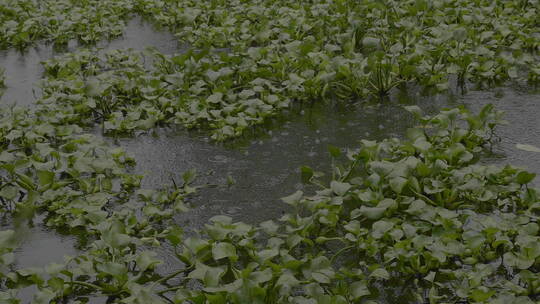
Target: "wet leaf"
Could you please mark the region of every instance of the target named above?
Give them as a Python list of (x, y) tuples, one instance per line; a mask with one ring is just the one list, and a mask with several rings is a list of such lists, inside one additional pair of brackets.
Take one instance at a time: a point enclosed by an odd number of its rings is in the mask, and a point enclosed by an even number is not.
[(524, 151), (531, 152), (535, 152), (540, 153), (540, 148), (537, 147), (532, 145), (524, 144), (516, 144), (516, 148)]

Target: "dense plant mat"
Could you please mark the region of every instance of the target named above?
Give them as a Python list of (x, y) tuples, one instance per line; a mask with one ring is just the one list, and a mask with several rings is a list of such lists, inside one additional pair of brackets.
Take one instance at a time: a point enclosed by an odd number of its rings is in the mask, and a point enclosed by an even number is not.
[[(157, 1), (137, 0), (137, 10), (169, 28), (181, 39), (198, 48), (224, 48), (247, 55), (259, 54), (261, 61), (281, 58), (284, 63), (301, 60), (290, 53), (300, 53), (305, 59), (298, 74), (311, 69), (315, 78), (324, 83), (339, 80), (339, 76), (352, 77), (359, 69), (348, 66), (347, 59), (365, 59), (369, 67), (362, 67), (361, 71), (372, 73), (370, 79), (378, 93), (383, 92), (396, 82), (415, 80), (421, 84), (446, 89), (449, 75), (455, 75), (462, 81), (469, 79), (484, 83), (491, 83), (527, 75), (537, 80), (539, 69), (538, 52), (540, 45), (540, 6), (537, 0), (511, 1), (447, 1), (441, 0), (431, 1), (417, 0), (395, 1), (335, 1), (319, 0), (304, 2), (280, 1), (183, 1), (169, 0)], [(343, 59), (333, 64), (319, 56)], [(389, 78), (378, 84), (380, 73)], [(293, 67), (289, 72), (295, 72)]]
[(15, 47), (20, 49), (24, 48), (38, 40), (50, 41), (58, 45), (66, 45), (70, 40), (75, 39), (83, 43), (93, 43), (105, 38), (111, 38), (121, 35), (125, 26), (124, 20), (132, 10), (132, 1), (126, 0), (1, 0), (0, 5), (0, 48)]
[(176, 33), (179, 39), (192, 45), (185, 53), (168, 56), (156, 53), (144, 55), (133, 52), (115, 52), (99, 56), (92, 50), (59, 57), (46, 63), (45, 99), (68, 107), (66, 111), (80, 112), (85, 124), (92, 120), (101, 122), (106, 133), (127, 134), (161, 125), (179, 124), (191, 128), (208, 129), (215, 140), (224, 140), (240, 136), (249, 128), (279, 114), (292, 103), (313, 102), (324, 100), (350, 101), (368, 97), (385, 98), (393, 88), (410, 84), (420, 85), (432, 94), (471, 82), (483, 87), (512, 82), (538, 84), (540, 72), (540, 14), (538, 1), (316, 1), (297, 3), (289, 1), (135, 1), (133, 9)]
[[(2, 153), (3, 187), (0, 192), (5, 214), (27, 219), (30, 210), (45, 214), (48, 226), (78, 229), (88, 234), (84, 253), (43, 269), (18, 269), (12, 264), (16, 245), (15, 231), (1, 231), (0, 299), (7, 303), (18, 303), (17, 290), (32, 285), (37, 287), (34, 303), (84, 303), (93, 296), (107, 296), (110, 303), (384, 303), (394, 296), (402, 303), (535, 303), (539, 290), (538, 263), (539, 259), (538, 190), (528, 186), (534, 175), (518, 168), (485, 166), (478, 163), (493, 139), (495, 126), (500, 120), (500, 114), (487, 105), (477, 116), (463, 109), (446, 110), (432, 117), (422, 117), (417, 106), (407, 109), (419, 117), (420, 125), (407, 131), (406, 140), (391, 139), (380, 142), (362, 141), (359, 149), (347, 152), (348, 162), (334, 168), (330, 179), (303, 167), (303, 179), (322, 188), (309, 196), (298, 192), (282, 199), (294, 209), (276, 221), (267, 221), (255, 226), (233, 221), (227, 216), (216, 216), (200, 232), (186, 236), (172, 218), (184, 209), (186, 198), (197, 190), (191, 186), (193, 174), (185, 173), (183, 182), (159, 191), (137, 190), (137, 178), (123, 173), (124, 160), (121, 151), (105, 166), (97, 153), (78, 153), (75, 144), (97, 151), (95, 146), (74, 135), (65, 135), (61, 130), (27, 127), (13, 129), (14, 119), (4, 119), (2, 136), (4, 145), (12, 148)], [(173, 250), (180, 266), (165, 273), (156, 272), (161, 258), (154, 252), (164, 246)], [(13, 112), (20, 123), (33, 119), (22, 112)], [(47, 142), (49, 132), (55, 132), (61, 138)], [(61, 148), (45, 157), (45, 150), (57, 145)], [(340, 157), (338, 150), (330, 149), (333, 157)], [(119, 178), (121, 187), (113, 185)]]

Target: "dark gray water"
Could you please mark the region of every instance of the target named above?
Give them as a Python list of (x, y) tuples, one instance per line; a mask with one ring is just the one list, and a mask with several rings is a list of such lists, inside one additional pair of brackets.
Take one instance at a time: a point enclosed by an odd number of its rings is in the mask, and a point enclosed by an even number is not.
[[(145, 135), (129, 139), (120, 139), (117, 143), (133, 155), (137, 161), (135, 172), (144, 174), (143, 187), (154, 188), (172, 183), (171, 178), (178, 179), (182, 172), (194, 168), (201, 174), (200, 181), (225, 185), (229, 175), (237, 182), (234, 186), (205, 189), (193, 202), (193, 209), (179, 218), (185, 227), (201, 227), (211, 217), (218, 214), (224, 214), (248, 223), (257, 223), (265, 220), (278, 218), (288, 207), (279, 199), (298, 190), (306, 190), (300, 180), (299, 168), (305, 164), (318, 171), (331, 173), (331, 159), (326, 148), (330, 144), (344, 149), (356, 148), (360, 139), (378, 140), (391, 137), (401, 137), (406, 129), (414, 125), (411, 115), (404, 111), (397, 97), (390, 102), (378, 104), (358, 104), (341, 107), (333, 105), (321, 105), (303, 110), (275, 123), (265, 131), (244, 143), (237, 144), (232, 148), (212, 143), (205, 136), (184, 132), (158, 132), (157, 136)], [(418, 105), (428, 113), (434, 113), (447, 106), (451, 107), (462, 105), (477, 111), (485, 104), (492, 103), (506, 112), (505, 117), (511, 124), (499, 128), (497, 133), (502, 141), (494, 147), (495, 156), (485, 161), (499, 165), (512, 164), (540, 174), (540, 153), (525, 152), (514, 147), (516, 143), (530, 144), (540, 147), (540, 121), (536, 118), (540, 113), (540, 95), (509, 88), (502, 88), (489, 91), (473, 91), (457, 97), (444, 95), (425, 97), (415, 94), (409, 94), (405, 101)]]
[[(330, 173), (331, 161), (327, 148), (329, 144), (339, 147), (343, 150), (356, 148), (360, 139), (380, 139), (401, 136), (406, 129), (414, 125), (412, 117), (402, 109), (401, 103), (393, 102), (378, 104), (359, 104), (342, 107), (328, 105), (305, 109), (280, 123), (247, 144), (229, 148), (211, 143), (203, 137), (191, 136), (187, 134), (161, 134), (156, 137), (147, 135), (132, 139), (122, 139), (118, 142), (137, 159), (136, 173), (144, 174), (143, 187), (154, 188), (171, 183), (171, 178), (177, 178), (184, 171), (194, 168), (202, 175), (210, 171), (213, 175), (200, 179), (211, 183), (226, 184), (229, 175), (237, 182), (234, 186), (203, 190), (203, 194), (194, 202), (194, 209), (186, 219), (186, 226), (200, 226), (210, 217), (217, 214), (227, 214), (238, 220), (254, 223), (279, 216), (286, 208), (279, 198), (304, 188), (300, 181), (299, 168), (303, 165), (309, 165), (317, 171)], [(505, 111), (509, 125), (500, 127), (497, 133), (503, 141), (494, 148), (496, 156), (488, 161), (502, 165), (508, 163), (540, 173), (540, 153), (521, 151), (514, 146), (518, 143), (540, 146), (540, 95), (521, 92), (514, 89), (506, 88), (489, 91), (472, 91), (459, 97), (434, 96), (430, 97), (410, 96), (409, 101), (419, 105), (428, 113), (437, 111), (444, 106), (464, 105), (477, 110), (484, 104), (494, 103), (497, 108)]]
[[(469, 93), (463, 98), (468, 107), (473, 110), (477, 110), (482, 106), (489, 103), (494, 104), (497, 109), (505, 112), (504, 118), (508, 121), (508, 125), (504, 125), (497, 128), (496, 134), (501, 137), (501, 142), (494, 149), (496, 156), (486, 161), (500, 165), (509, 164), (523, 168), (540, 175), (540, 153), (530, 152), (524, 151), (516, 148), (516, 144), (526, 144), (535, 146), (540, 148), (540, 93), (525, 89), (500, 88), (487, 91), (474, 91)], [(540, 186), (540, 178), (535, 179), (535, 185)]]
[[(199, 182), (224, 185), (219, 187), (204, 189), (193, 201), (193, 210), (179, 217), (183, 225), (191, 227), (200, 227), (212, 215), (225, 214), (249, 223), (256, 223), (267, 219), (279, 217), (287, 208), (279, 199), (299, 189), (306, 190), (300, 181), (299, 167), (303, 165), (312, 166), (316, 171), (330, 172), (331, 162), (327, 149), (329, 144), (345, 149), (355, 148), (360, 139), (379, 139), (401, 136), (406, 128), (414, 124), (410, 115), (402, 109), (399, 99), (417, 104), (428, 112), (437, 112), (441, 107), (462, 104), (477, 110), (486, 103), (494, 103), (497, 108), (507, 112), (506, 118), (511, 124), (498, 129), (502, 141), (495, 151), (499, 155), (488, 161), (500, 164), (510, 163), (540, 174), (540, 153), (525, 152), (515, 148), (516, 143), (528, 144), (540, 147), (540, 94), (509, 88), (487, 91), (473, 91), (457, 97), (442, 96), (422, 97), (416, 91), (383, 103), (362, 103), (347, 105), (321, 105), (300, 111), (294, 110), (284, 119), (274, 121), (270, 127), (263, 128), (241, 142), (224, 146), (209, 141), (207, 136), (192, 132), (163, 130), (157, 132), (159, 136), (143, 135), (136, 138), (120, 139), (116, 141), (137, 159), (136, 173), (144, 173), (143, 187), (154, 188), (169, 184), (186, 170), (196, 169), (201, 177)], [(42, 69), (39, 63), (58, 53), (51, 46), (39, 45), (22, 54), (12, 50), (0, 52), (0, 66), (6, 68), (7, 89), (0, 102), (7, 103), (15, 101), (20, 104), (31, 104), (34, 99), (32, 91), (37, 89), (36, 84), (41, 77)], [(17, 252), (17, 264), (21, 267), (39, 267), (51, 262), (61, 262), (64, 255), (75, 254), (75, 240), (40, 228), (34, 228), (26, 233), (21, 247)], [(151, 45), (163, 53), (174, 53), (179, 47), (171, 34), (156, 31), (151, 25), (136, 17), (127, 26), (124, 37), (100, 46), (106, 49), (129, 48), (141, 50)], [(236, 181), (232, 187), (226, 187), (229, 175)], [(76, 45), (71, 45), (68, 50), (76, 49)]]
[(396, 104), (363, 105), (357, 104), (341, 108), (330, 105), (306, 108), (300, 113), (293, 114), (287, 119), (275, 123), (272, 127), (247, 143), (242, 143), (229, 147), (210, 142), (201, 136), (190, 136), (186, 133), (174, 134), (164, 132), (157, 137), (147, 135), (132, 139), (122, 139), (118, 143), (134, 156), (137, 161), (136, 172), (144, 174), (143, 187), (154, 188), (171, 183), (171, 177), (178, 178), (182, 172), (194, 168), (199, 172), (201, 182), (225, 185), (229, 176), (235, 180), (235, 184), (229, 188), (225, 186), (203, 190), (193, 204), (194, 208), (186, 218), (185, 226), (198, 227), (205, 223), (210, 216), (224, 214), (249, 223), (255, 223), (280, 216), (286, 209), (280, 198), (303, 188), (300, 178), (299, 167), (307, 165), (318, 171), (330, 173), (331, 160), (327, 149), (328, 145), (340, 147), (343, 151), (356, 148), (360, 139), (379, 139), (402, 136), (402, 131), (413, 124), (412, 117)]

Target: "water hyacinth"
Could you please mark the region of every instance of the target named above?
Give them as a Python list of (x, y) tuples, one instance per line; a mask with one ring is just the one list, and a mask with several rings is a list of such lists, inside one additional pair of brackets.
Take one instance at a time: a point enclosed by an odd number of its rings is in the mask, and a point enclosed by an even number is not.
[[(481, 161), (496, 138), (495, 129), (502, 121), (502, 114), (489, 105), (475, 114), (463, 108), (447, 109), (426, 117), (417, 105), (407, 107), (419, 124), (405, 132), (404, 138), (379, 141), (361, 140), (358, 149), (345, 152), (329, 146), (333, 167), (327, 176), (308, 167), (301, 167), (301, 179), (313, 189), (306, 193), (298, 191), (282, 199), (291, 209), (280, 218), (256, 224), (247, 224), (223, 215), (213, 217), (202, 229), (186, 232), (175, 217), (188, 210), (190, 199), (201, 189), (192, 170), (172, 178), (172, 183), (157, 189), (141, 189), (142, 175), (129, 173), (136, 160), (86, 130), (99, 126), (105, 136), (130, 135), (160, 127), (177, 125), (207, 131), (216, 142), (241, 137), (247, 130), (279, 115), (292, 105), (331, 100), (342, 103), (372, 98), (383, 101), (394, 89), (418, 84), (428, 92), (445, 92), (453, 84), (463, 88), (472, 83), (484, 88), (511, 82), (537, 84), (540, 76), (539, 0), (506, 1), (434, 0), (377, 1), (317, 0), (299, 3), (279, 0), (187, 1), (166, 0), (72, 1), (5, 0), (0, 5), (0, 48), (25, 48), (38, 40), (63, 45), (74, 39), (85, 45), (121, 35), (127, 17), (137, 13), (172, 31), (188, 48), (179, 54), (165, 55), (155, 51), (81, 49), (43, 62), (42, 95), (31, 108), (3, 107), (0, 112), (0, 216), (10, 227), (0, 232), (0, 303), (20, 303), (22, 294), (34, 293), (32, 303), (88, 303), (97, 299), (109, 303), (421, 303), (536, 303), (540, 300), (539, 191), (531, 185), (536, 175), (518, 167), (485, 165)], [(24, 268), (17, 266), (18, 226), (41, 226), (78, 237), (79, 253), (42, 268)], [(535, 145), (517, 144), (519, 150), (539, 152)], [(168, 252), (175, 263), (164, 268), (163, 252)]]
[(348, 101), (369, 97), (384, 99), (394, 88), (416, 83), (430, 92), (447, 91), (451, 82), (462, 88), (470, 82), (482, 87), (514, 82), (535, 84), (538, 79), (538, 54), (540, 34), (537, 26), (538, 6), (535, 0), (518, 4), (504, 1), (438, 1), (432, 2), (418, 1), (356, 2), (319, 0), (308, 5), (294, 4), (285, 1), (231, 2), (183, 1), (135, 1), (133, 9), (175, 32), (180, 40), (191, 45), (186, 52), (169, 56), (156, 52), (144, 55), (132, 52), (115, 51), (105, 56), (99, 56), (84, 50), (76, 54), (69, 54), (46, 63), (45, 100), (70, 106), (82, 109), (84, 124), (88, 118), (101, 122), (104, 132), (112, 134), (128, 134), (166, 124), (178, 124), (191, 128), (208, 129), (215, 140), (225, 140), (240, 136), (249, 128), (279, 114), (293, 103), (333, 100)]
[[(309, 174), (309, 168), (303, 169), (306, 180), (322, 187), (310, 196), (297, 192), (282, 199), (295, 210), (276, 221), (267, 221), (255, 226), (233, 221), (227, 216), (216, 216), (199, 234), (187, 237), (172, 219), (173, 214), (185, 210), (184, 198), (194, 192), (192, 174), (185, 175), (183, 184), (159, 191), (140, 190), (132, 191), (139, 199), (124, 203), (125, 208), (116, 209), (101, 205), (107, 211), (64, 212), (78, 205), (78, 198), (67, 197), (68, 205), (50, 201), (38, 206), (54, 224), (86, 223), (84, 228), (92, 235), (84, 253), (43, 270), (10, 268), (13, 244), (12, 231), (3, 231), (0, 240), (4, 245), (2, 260), (9, 272), (3, 272), (1, 297), (8, 303), (16, 303), (17, 288), (32, 285), (39, 286), (34, 303), (72, 301), (79, 303), (89, 296), (107, 295), (110, 303), (285, 303), (385, 303), (395, 297), (407, 302), (534, 303), (537, 291), (538, 227), (535, 214), (539, 190), (526, 186), (535, 176), (512, 166), (500, 167), (478, 165), (484, 146), (489, 144), (500, 115), (489, 105), (476, 116), (463, 109), (446, 110), (434, 116), (422, 117), (417, 107), (408, 108), (419, 117), (420, 125), (408, 131), (405, 140), (392, 139), (380, 142), (363, 141), (359, 149), (348, 153), (349, 161), (333, 169), (337, 173), (329, 182)], [(152, 248), (166, 245), (174, 247), (182, 267), (165, 274), (155, 272), (160, 260)], [(35, 191), (42, 191), (54, 183), (57, 192), (65, 192), (68, 185), (37, 171)], [(117, 197), (115, 189), (93, 186), (93, 198), (103, 197), (103, 191)], [(15, 205), (19, 211), (37, 203), (18, 200)], [(14, 197), (2, 190), (3, 200)], [(339, 151), (333, 151), (333, 157), (339, 157)]]
[(124, 20), (132, 10), (132, 1), (97, 1), (93, 0), (73, 1), (66, 0), (60, 1), (4, 0), (0, 5), (0, 48), (13, 47), (23, 49), (38, 40), (47, 40), (59, 45), (66, 45), (72, 38), (83, 43), (94, 43), (102, 39), (108, 39), (121, 35), (125, 25)]
[[(366, 69), (375, 74), (381, 61), (393, 64), (397, 78), (404, 81), (416, 81), (439, 90), (445, 90), (448, 86), (448, 76), (455, 75), (461, 83), (472, 80), (482, 85), (488, 85), (511, 79), (521, 78), (538, 79), (538, 53), (540, 38), (537, 21), (539, 5), (537, 0), (511, 2), (505, 1), (416, 1), (333, 1), (319, 0), (309, 3), (291, 3), (287, 1), (165, 1), (142, 1), (137, 1), (137, 10), (176, 32), (178, 37), (198, 48), (225, 48), (234, 53), (249, 54), (254, 48), (275, 56), (284, 56), (299, 49), (310, 57), (322, 53), (330, 57), (357, 58), (360, 54), (374, 62)], [(311, 69), (318, 75), (325, 74), (327, 65), (317, 61), (304, 69)]]

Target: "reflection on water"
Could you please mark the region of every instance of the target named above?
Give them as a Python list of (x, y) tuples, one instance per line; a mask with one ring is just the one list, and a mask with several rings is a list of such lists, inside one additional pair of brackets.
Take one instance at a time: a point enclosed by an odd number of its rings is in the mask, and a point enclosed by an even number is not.
[(4, 51), (0, 51), (0, 66), (5, 69), (5, 83), (6, 87), (0, 100), (4, 103), (16, 103), (20, 105), (30, 105), (40, 95), (40, 91), (36, 85), (41, 77), (43, 70), (40, 62), (51, 58), (56, 55), (61, 53), (61, 51), (57, 51), (50, 45), (38, 44), (37, 46), (29, 48), (22, 52), (12, 49)]
[(75, 248), (76, 241), (74, 237), (68, 237), (59, 235), (56, 233), (35, 227), (25, 232), (18, 232), (18, 236), (23, 237), (19, 248), (15, 251), (16, 255), (16, 265), (20, 265), (22, 267), (42, 267), (50, 263), (62, 263), (64, 260), (64, 256), (73, 256), (78, 252)]
[(179, 51), (178, 50), (182, 47), (172, 33), (165, 30), (156, 28), (153, 24), (144, 20), (137, 15), (128, 22), (122, 36), (111, 41), (102, 41), (98, 43), (98, 47), (105, 50), (126, 49), (132, 49), (138, 51), (143, 51), (147, 48), (151, 47), (164, 54), (172, 54)]

